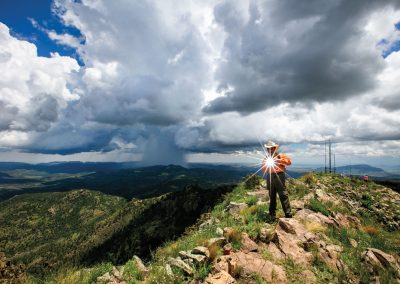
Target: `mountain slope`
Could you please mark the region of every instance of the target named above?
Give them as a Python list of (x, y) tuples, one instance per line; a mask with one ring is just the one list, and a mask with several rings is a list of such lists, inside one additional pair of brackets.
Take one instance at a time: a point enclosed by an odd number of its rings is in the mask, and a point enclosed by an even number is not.
[[(168, 166), (156, 166), (132, 169), (110, 170), (104, 170), (92, 173), (68, 174), (64, 175), (60, 174), (54, 174), (41, 177), (36, 174), (36, 180), (31, 184), (27, 180), (23, 181), (21, 175), (17, 178), (22, 182), (19, 185), (15, 180), (12, 187), (0, 183), (0, 201), (11, 197), (17, 194), (45, 192), (65, 191), (82, 188), (87, 188), (105, 193), (124, 197), (129, 200), (132, 198), (145, 198), (157, 196), (168, 192), (181, 190), (187, 185), (198, 185), (204, 188), (212, 188), (221, 184), (225, 184), (236, 183), (242, 179), (245, 174), (241, 171), (229, 170), (220, 170), (201, 168), (185, 168), (180, 166), (170, 165)], [(19, 169), (18, 173), (24, 172)], [(7, 179), (11, 181), (14, 179)]]
[(121, 266), (115, 267), (110, 263), (77, 270), (73, 269), (59, 274), (51, 279), (68, 279), (75, 283), (112, 283), (185, 283), (356, 283), (398, 283), (400, 275), (400, 233), (399, 229), (400, 211), (400, 195), (391, 190), (378, 185), (335, 175), (309, 174), (298, 180), (289, 179), (288, 184), (292, 206), (295, 214), (293, 219), (282, 218), (282, 211), (278, 210), (278, 221), (270, 222), (267, 217), (268, 203), (264, 202), (267, 194), (256, 179), (240, 185), (209, 213), (202, 216), (197, 225), (187, 230), (185, 235), (158, 248), (149, 262), (146, 269), (138, 258), (133, 258)]
[(90, 237), (98, 224), (117, 213), (118, 209), (125, 206), (126, 202), (123, 198), (111, 196), (88, 190), (78, 190), (69, 192), (63, 192), (28, 194), (17, 196), (1, 203), (0, 210), (0, 249), (14, 260), (26, 263), (31, 272), (40, 274), (43, 269), (50, 269), (61, 264), (69, 258), (73, 258), (75, 253), (79, 253), (77, 245)]
[(187, 226), (191, 226), (201, 214), (213, 207), (216, 202), (220, 201), (221, 195), (232, 190), (232, 186), (227, 185), (209, 189), (193, 186), (157, 197), (127, 202), (125, 199), (88, 190), (78, 190), (67, 192), (61, 192), (30, 194), (16, 196), (0, 204), (0, 251), (5, 252), (12, 262), (24, 263), (29, 274), (41, 278), (55, 270), (69, 266), (96, 263), (102, 261), (112, 261), (116, 263), (123, 263), (136, 254), (142, 257), (148, 257), (151, 251), (167, 239), (171, 239), (182, 234)]

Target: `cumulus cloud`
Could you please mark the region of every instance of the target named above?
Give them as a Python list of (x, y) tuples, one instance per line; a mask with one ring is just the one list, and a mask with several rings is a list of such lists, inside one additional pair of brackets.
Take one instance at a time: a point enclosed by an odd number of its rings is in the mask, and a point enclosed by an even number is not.
[(400, 52), (395, 49), (400, 40), (400, 30), (394, 25), (400, 22), (400, 6), (398, 1), (328, 1), (258, 0), (154, 1), (54, 0), (53, 11), (64, 25), (79, 30), (81, 39), (46, 28), (49, 37), (60, 44), (74, 47), (84, 65), (80, 69), (74, 59), (55, 55), (51, 58), (37, 57), (34, 45), (11, 37), (3, 24), (0, 40), (14, 43), (19, 48), (6, 48), (1, 43), (0, 56), (1, 70), (16, 70), (12, 77), (3, 76), (0, 80), (1, 95), (0, 144), (30, 151), (67, 154), (92, 151), (107, 152), (118, 150), (128, 151), (133, 154), (142, 154), (147, 163), (167, 162), (184, 163), (184, 153), (233, 153), (239, 150), (250, 150), (259, 145), (259, 140), (270, 138), (285, 144), (305, 143), (312, 147), (329, 138), (341, 143), (385, 143), (387, 148), (398, 149), (399, 132), (400, 114), (400, 94), (398, 86), (400, 79)]
[(155, 125), (169, 125), (180, 123), (198, 115), (202, 98), (201, 91), (210, 79), (210, 72), (208, 68), (207, 46), (199, 28), (194, 24), (193, 13), (184, 7), (178, 10), (170, 1), (125, 2), (118, 4), (107, 1), (83, 1), (79, 4), (75, 1), (55, 1), (56, 12), (65, 23), (79, 29), (86, 41), (79, 51), (86, 67), (83, 73), (82, 86), (84, 93), (81, 100), (81, 105), (90, 120), (118, 125), (132, 125), (140, 123)]
[(79, 99), (79, 97), (68, 85), (69, 79), (72, 73), (79, 70), (79, 66), (74, 59), (53, 54), (51, 58), (39, 57), (35, 45), (25, 41), (17, 39), (10, 35), (9, 28), (0, 22), (0, 69), (2, 73), (0, 77), (0, 146), (7, 146), (14, 147), (23, 143), (28, 143), (32, 141), (29, 137), (34, 137), (39, 132), (43, 132), (49, 129), (52, 124), (56, 122), (61, 111), (67, 106), (68, 102)]

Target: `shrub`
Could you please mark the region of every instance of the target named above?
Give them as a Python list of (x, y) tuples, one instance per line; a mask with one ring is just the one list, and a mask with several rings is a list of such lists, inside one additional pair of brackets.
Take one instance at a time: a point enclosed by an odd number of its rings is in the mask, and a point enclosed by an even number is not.
[(315, 198), (312, 198), (307, 205), (308, 208), (314, 211), (319, 212), (325, 215), (325, 216), (329, 216), (330, 214), (329, 210), (326, 207), (321, 201)]
[(321, 224), (317, 222), (307, 222), (306, 221), (305, 226), (307, 229), (308, 230), (315, 233), (318, 232), (324, 232), (326, 231), (326, 227)]
[(254, 174), (245, 177), (244, 186), (245, 184), (245, 189), (252, 189), (261, 185), (262, 179), (258, 176)]
[(204, 280), (208, 275), (211, 271), (211, 265), (208, 263), (204, 263), (197, 267), (194, 273), (194, 275), (195, 279)]
[(88, 279), (87, 283), (91, 283), (95, 281), (97, 277), (98, 277), (108, 272), (111, 272), (113, 267), (112, 263), (101, 263), (101, 264), (95, 267), (91, 272), (88, 278)]
[(250, 196), (245, 200), (247, 201), (245, 201), (248, 206), (252, 206), (256, 204), (258, 200), (256, 196)]
[(310, 185), (315, 184), (317, 180), (314, 174), (315, 173), (309, 172), (311, 173), (308, 173), (302, 177), (303, 181), (308, 185)]
[(368, 225), (363, 227), (364, 232), (365, 232), (370, 235), (374, 235), (374, 236), (378, 234), (379, 233), (379, 229), (376, 227), (372, 225)]
[(366, 208), (368, 209), (372, 209), (371, 208), (373, 202), (372, 197), (367, 193), (363, 193), (361, 199), (361, 205)]

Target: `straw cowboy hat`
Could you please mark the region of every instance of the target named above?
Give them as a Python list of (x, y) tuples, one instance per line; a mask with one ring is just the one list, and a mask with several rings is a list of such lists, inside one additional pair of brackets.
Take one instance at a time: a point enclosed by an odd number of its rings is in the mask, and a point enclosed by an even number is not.
[(268, 149), (269, 148), (279, 148), (279, 145), (270, 140), (271, 141), (268, 141), (265, 145), (264, 143), (264, 147)]

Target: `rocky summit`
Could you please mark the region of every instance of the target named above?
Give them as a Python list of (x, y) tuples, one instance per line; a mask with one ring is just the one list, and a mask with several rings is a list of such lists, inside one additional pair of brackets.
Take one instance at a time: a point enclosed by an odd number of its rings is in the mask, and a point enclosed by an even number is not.
[(293, 212), (293, 218), (284, 218), (282, 210), (279, 206), (277, 220), (270, 220), (268, 214), (268, 196), (264, 181), (255, 176), (249, 181), (240, 184), (209, 212), (203, 214), (199, 220), (180, 237), (165, 243), (156, 250), (150, 259), (143, 261), (136, 256), (124, 264), (117, 267), (111, 263), (104, 263), (84, 268), (75, 268), (56, 274), (48, 282), (58, 282), (53, 279), (69, 279), (70, 283), (179, 283), (202, 284), (269, 283), (400, 283), (400, 194), (374, 183), (332, 174), (315, 174), (311, 173), (299, 179), (288, 179), (287, 183)]

